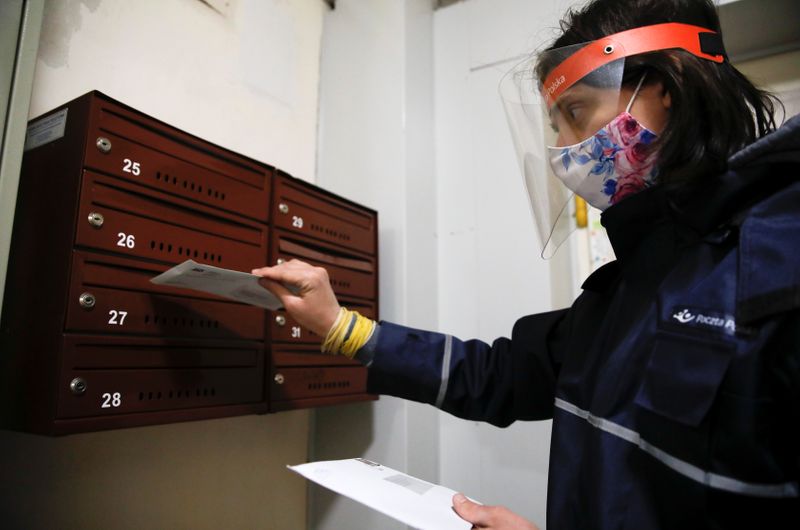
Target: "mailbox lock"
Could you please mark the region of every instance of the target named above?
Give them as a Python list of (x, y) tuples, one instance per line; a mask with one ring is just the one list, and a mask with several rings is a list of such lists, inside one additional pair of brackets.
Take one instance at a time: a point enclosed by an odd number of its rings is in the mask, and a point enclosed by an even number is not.
[(93, 308), (96, 303), (96, 299), (94, 295), (90, 293), (86, 292), (80, 295), (79, 299), (79, 303), (83, 308), (88, 310)]
[(279, 325), (277, 326), (283, 326), (286, 324), (286, 320), (285, 316), (281, 315), (277, 315), (275, 318), (275, 322)]
[(283, 203), (280, 203), (278, 207), (279, 211), (284, 214), (286, 214), (289, 212), (289, 208), (287, 204)]
[(98, 137), (96, 141), (96, 145), (99, 150), (104, 153), (110, 152), (112, 146), (110, 140), (104, 137)]
[(87, 384), (85, 380), (81, 378), (74, 378), (70, 383), (70, 388), (71, 392), (75, 395), (81, 395), (86, 392)]
[(103, 215), (97, 212), (91, 212), (88, 217), (88, 222), (93, 226), (98, 228), (103, 226), (104, 219)]
[(283, 375), (284, 374), (278, 373), (274, 376), (274, 380), (278, 385), (282, 385), (284, 383), (285, 379)]

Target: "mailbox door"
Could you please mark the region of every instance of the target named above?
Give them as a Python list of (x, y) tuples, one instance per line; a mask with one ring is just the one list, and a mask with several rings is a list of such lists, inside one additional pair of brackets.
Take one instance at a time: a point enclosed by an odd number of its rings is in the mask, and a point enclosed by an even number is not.
[(281, 176), (275, 178), (275, 188), (272, 218), (275, 226), (289, 232), (313, 238), (333, 245), (350, 249), (369, 254), (375, 254), (375, 238), (376, 228), (375, 215), (367, 211), (362, 207), (357, 207), (298, 181)]
[(264, 222), (268, 222), (272, 168), (200, 140), (170, 126), (102, 98), (96, 97), (86, 143), (85, 166), (127, 180), (140, 186), (152, 188), (205, 205), (248, 217)]
[(280, 367), (275, 370), (273, 380), (271, 398), (273, 402), (287, 401), (352, 394), (364, 394), (366, 390), (367, 371), (357, 367), (310, 366), (312, 367)]
[(258, 343), (207, 341), (195, 342), (161, 338), (140, 338), (79, 335), (65, 335), (59, 384), (57, 418), (61, 419), (122, 414), (264, 402), (264, 347)]
[[(269, 311), (267, 315), (267, 320), (269, 324), (271, 342), (278, 343), (313, 344), (319, 345), (322, 341), (322, 338), (312, 332), (305, 327), (301, 325), (284, 310), (277, 311)], [(364, 316), (372, 319), (376, 319), (376, 312), (374, 302), (350, 300), (339, 297), (339, 304), (351, 310), (356, 311)]]
[(229, 301), (199, 292), (153, 284), (149, 280), (164, 271), (168, 266), (107, 255), (75, 251), (73, 259), (71, 286), (67, 302), (66, 331), (117, 334), (128, 334), (183, 337), (224, 338), (254, 340), (264, 340), (264, 311), (259, 308)]
[(86, 171), (82, 183), (75, 244), (79, 246), (138, 258), (153, 259), (174, 264), (189, 259), (236, 270), (249, 270), (263, 262), (267, 253), (267, 226), (249, 221), (218, 216), (215, 211), (196, 205), (193, 209), (181, 199), (153, 191), (143, 193), (116, 179)]
[(375, 400), (376, 396), (366, 394), (367, 369), (355, 360), (351, 360), (343, 356), (321, 354), (315, 346), (293, 345), (273, 347), (270, 383), (270, 408), (274, 411), (309, 407), (356, 401)]
[(376, 261), (374, 257), (345, 252), (340, 249), (325, 247), (310, 239), (301, 237), (278, 230), (274, 230), (272, 235), (271, 254), (271, 263), (278, 263), (292, 259), (298, 259), (316, 266), (324, 267), (328, 273), (333, 290), (339, 296), (354, 298), (375, 299), (377, 287)]

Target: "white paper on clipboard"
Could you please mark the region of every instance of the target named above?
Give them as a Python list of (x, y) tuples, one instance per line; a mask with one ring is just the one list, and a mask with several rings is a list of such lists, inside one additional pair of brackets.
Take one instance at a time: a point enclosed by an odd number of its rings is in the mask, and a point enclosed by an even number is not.
[(248, 273), (197, 263), (192, 260), (187, 260), (180, 264), (151, 279), (152, 283), (196, 290), (222, 296), (233, 300), (268, 309), (273, 310), (283, 308), (282, 304), (278, 298), (258, 283), (259, 277)]
[(473, 526), (459, 517), (452, 509), (452, 497), (457, 492), (442, 486), (433, 484), (368, 460), (356, 458), (347, 460), (321, 461), (287, 467), (291, 470), (333, 491), (350, 498), (416, 529), (423, 530), (468, 530)]

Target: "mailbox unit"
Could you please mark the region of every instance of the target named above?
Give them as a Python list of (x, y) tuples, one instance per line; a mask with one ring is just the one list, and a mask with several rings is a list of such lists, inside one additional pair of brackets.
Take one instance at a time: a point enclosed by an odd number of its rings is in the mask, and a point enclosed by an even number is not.
[(95, 91), (75, 100), (31, 123), (20, 181), (0, 332), (0, 407), (2, 427), (50, 435), (254, 413), (368, 399), (365, 368), (319, 353), (319, 339), (284, 315), (199, 292), (151, 284), (150, 278), (187, 259), (245, 272), (270, 260), (297, 258), (328, 267), (338, 296), (372, 316), (377, 316), (377, 213), (297, 180), (266, 165), (204, 141), (139, 112)]
[[(333, 289), (340, 303), (373, 319), (377, 319), (378, 294), (377, 245), (377, 213), (278, 172), (274, 180), (270, 261), (275, 264), (295, 258), (326, 269)], [(270, 406), (275, 411), (362, 400), (366, 394), (366, 370), (357, 362), (346, 358), (320, 354), (321, 338), (301, 326), (282, 311), (269, 313), (271, 343)]]

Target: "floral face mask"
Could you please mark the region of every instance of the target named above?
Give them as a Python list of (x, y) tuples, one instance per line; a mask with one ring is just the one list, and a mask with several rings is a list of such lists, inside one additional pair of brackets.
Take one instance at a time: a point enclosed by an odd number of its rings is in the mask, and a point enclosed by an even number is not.
[(551, 166), (556, 176), (571, 190), (596, 208), (603, 210), (625, 198), (653, 185), (657, 171), (655, 167), (656, 153), (649, 145), (656, 139), (657, 135), (640, 124), (629, 112), (631, 106), (645, 77), (642, 77), (625, 111), (621, 113), (608, 124), (586, 140), (567, 147), (548, 147)]

